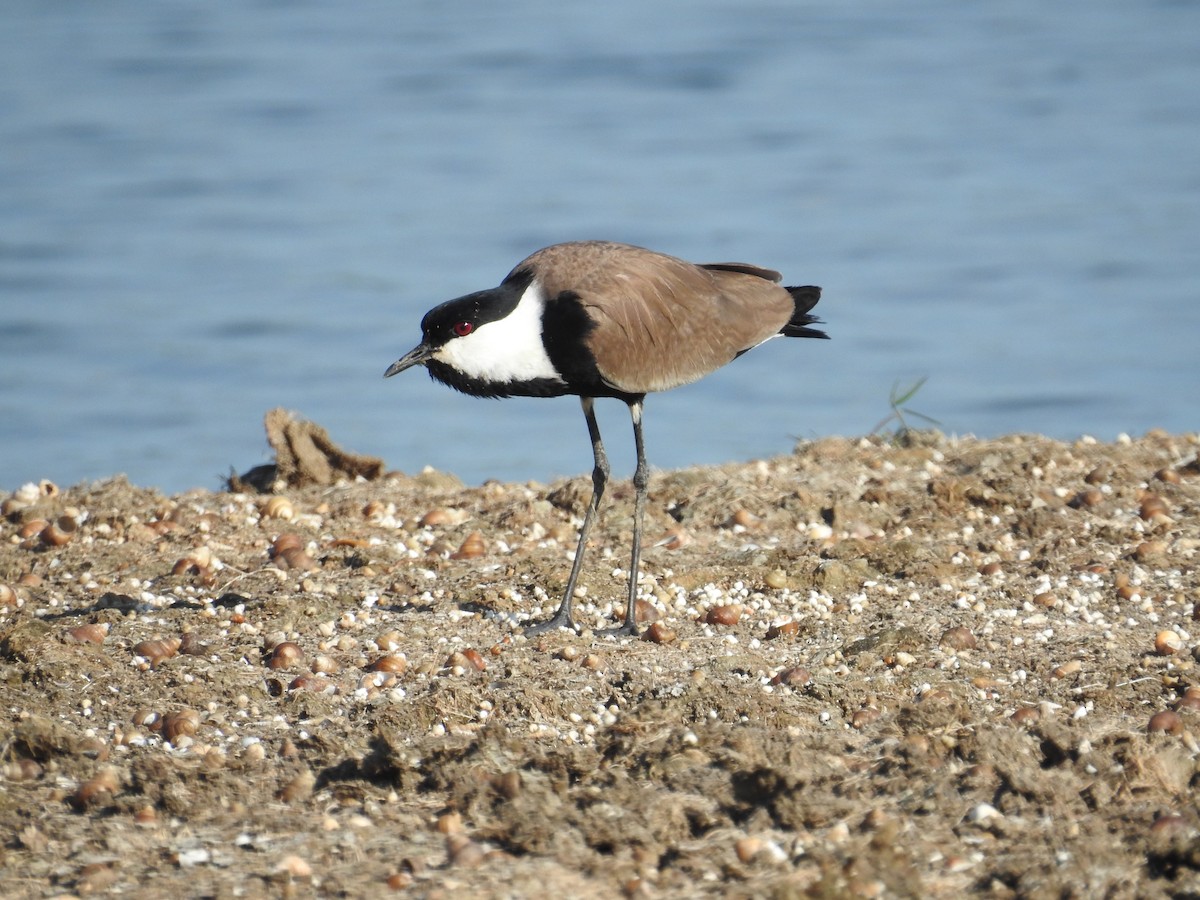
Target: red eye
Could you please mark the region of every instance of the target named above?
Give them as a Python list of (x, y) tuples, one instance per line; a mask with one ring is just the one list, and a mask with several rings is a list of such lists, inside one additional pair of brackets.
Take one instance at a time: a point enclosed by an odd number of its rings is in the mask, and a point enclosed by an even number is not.
[(460, 321), (453, 326), (453, 329), (456, 335), (460, 337), (467, 336), (473, 331), (474, 327), (472, 323), (468, 321)]

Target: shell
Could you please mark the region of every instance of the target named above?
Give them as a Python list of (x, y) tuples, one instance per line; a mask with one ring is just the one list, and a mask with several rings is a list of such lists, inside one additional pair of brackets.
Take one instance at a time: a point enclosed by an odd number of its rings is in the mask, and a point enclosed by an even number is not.
[(674, 642), (677, 638), (676, 632), (669, 628), (662, 622), (655, 622), (649, 626), (642, 636), (642, 639), (657, 644), (668, 644)]
[(775, 639), (783, 637), (793, 637), (799, 633), (799, 624), (793, 620), (790, 620), (776, 624), (770, 626), (766, 634), (767, 639)]
[(285, 550), (276, 556), (275, 562), (278, 567), (286, 570), (309, 571), (319, 570), (320, 566), (305, 550), (296, 548)]
[(295, 515), (295, 507), (288, 498), (280, 496), (272, 496), (260, 505), (260, 514), (262, 518), (271, 518), (285, 520), (291, 520)]
[(159, 663), (176, 655), (182, 643), (181, 638), (167, 638), (165, 639), (153, 639), (140, 642), (132, 648), (135, 655), (143, 657), (149, 661), (152, 667), (156, 667)]
[(167, 740), (173, 743), (181, 737), (194, 735), (200, 726), (200, 716), (197, 711), (187, 708), (167, 714), (162, 721), (162, 733)]
[(289, 550), (297, 549), (301, 550), (305, 549), (306, 543), (302, 537), (294, 532), (282, 532), (275, 538), (270, 547), (269, 556), (273, 558)]
[(291, 668), (303, 662), (304, 658), (304, 653), (302, 649), (297, 643), (290, 641), (283, 641), (274, 646), (267, 661), (267, 666), (272, 669)]
[(288, 692), (307, 690), (319, 693), (330, 694), (337, 693), (338, 688), (337, 684), (328, 678), (317, 674), (305, 673), (296, 677), (288, 686)]
[(476, 558), (482, 556), (486, 553), (486, 546), (481, 532), (475, 531), (469, 534), (459, 547), (459, 549), (450, 555), (450, 559), (467, 559)]
[(78, 530), (78, 522), (71, 516), (64, 515), (58, 517), (55, 521), (49, 524), (40, 534), (40, 539), (47, 545), (58, 547), (64, 546), (72, 540)]
[(742, 616), (744, 609), (740, 604), (729, 604), (712, 607), (703, 616), (704, 623), (711, 625), (732, 626), (738, 624)]
[(102, 644), (108, 635), (111, 626), (107, 623), (88, 623), (71, 628), (66, 632), (69, 640), (81, 643), (87, 643)]
[(85, 809), (104, 799), (108, 798), (117, 791), (120, 785), (120, 779), (115, 769), (109, 768), (103, 768), (80, 786), (72, 797), (73, 804), (80, 809)]
[(395, 654), (386, 654), (378, 658), (369, 664), (366, 669), (372, 672), (381, 672), (397, 674), (403, 673), (408, 668), (408, 661), (403, 655)]
[(977, 640), (971, 631), (963, 626), (956, 626), (948, 629), (943, 633), (939, 641), (939, 646), (944, 649), (959, 651), (977, 649)]
[(768, 682), (773, 685), (786, 685), (796, 687), (802, 687), (810, 683), (812, 679), (811, 673), (808, 669), (798, 666), (786, 668), (778, 673)]
[(318, 655), (314, 659), (310, 667), (313, 673), (326, 675), (335, 674), (340, 671), (340, 666), (336, 660), (326, 655)]
[(37, 537), (50, 525), (48, 520), (40, 518), (35, 518), (24, 522), (19, 528), (17, 534), (22, 540)]
[(439, 507), (430, 510), (421, 517), (418, 524), (422, 527), (456, 526), (466, 520), (467, 514), (461, 510), (443, 508)]

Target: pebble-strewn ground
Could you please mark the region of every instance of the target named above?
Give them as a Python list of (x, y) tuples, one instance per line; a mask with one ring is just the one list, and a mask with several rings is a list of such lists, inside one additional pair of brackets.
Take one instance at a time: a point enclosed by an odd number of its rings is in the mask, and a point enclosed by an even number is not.
[[(733, 897), (1169, 897), (1200, 893), (1200, 816), (1196, 796), (1200, 696), (1193, 609), (1200, 605), (1200, 438), (1154, 434), (1110, 444), (1016, 436), (990, 442), (919, 435), (901, 444), (831, 439), (800, 445), (793, 456), (726, 467), (658, 473), (652, 478), (642, 596), (658, 642), (562, 633), (526, 640), (518, 624), (554, 610), (591, 482), (466, 487), (438, 472), (272, 496), (199, 492), (168, 498), (118, 479), (61, 491), (48, 484), (18, 489), (5, 503), (0, 529), (0, 876), (4, 896), (377, 896), (393, 890), (414, 896)], [(599, 626), (619, 616), (631, 527), (631, 489), (615, 483), (584, 568), (580, 618)]]

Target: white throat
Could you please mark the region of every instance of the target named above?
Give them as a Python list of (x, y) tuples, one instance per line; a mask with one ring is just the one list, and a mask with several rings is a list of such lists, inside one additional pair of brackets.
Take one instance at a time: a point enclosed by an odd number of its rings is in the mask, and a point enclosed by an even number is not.
[(435, 353), (434, 357), (469, 377), (496, 383), (516, 383), (545, 378), (564, 383), (547, 354), (542, 339), (542, 316), (546, 299), (536, 279), (526, 289), (513, 311), (504, 318), (483, 324), (467, 336), (451, 340)]

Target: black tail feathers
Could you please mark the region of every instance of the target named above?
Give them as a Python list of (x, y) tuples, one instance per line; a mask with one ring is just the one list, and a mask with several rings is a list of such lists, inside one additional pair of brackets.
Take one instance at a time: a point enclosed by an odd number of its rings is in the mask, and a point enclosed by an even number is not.
[(828, 339), (828, 335), (822, 330), (806, 327), (815, 324), (823, 324), (821, 319), (808, 313), (818, 302), (821, 295), (821, 288), (816, 286), (786, 287), (795, 302), (795, 313), (788, 323), (780, 330), (780, 334), (791, 337), (800, 337)]

